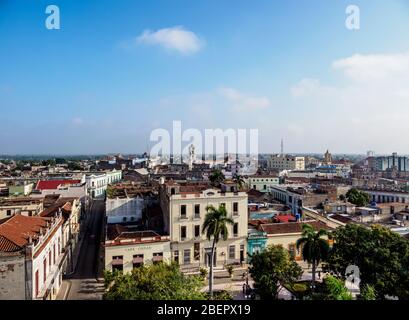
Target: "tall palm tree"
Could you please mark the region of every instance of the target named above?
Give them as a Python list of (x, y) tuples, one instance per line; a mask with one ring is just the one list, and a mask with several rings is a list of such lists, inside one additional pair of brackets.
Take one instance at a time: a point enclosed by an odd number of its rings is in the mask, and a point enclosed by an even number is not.
[(213, 271), (215, 250), (217, 244), (221, 238), (226, 241), (228, 237), (228, 231), (227, 224), (233, 225), (234, 223), (233, 219), (227, 217), (227, 212), (224, 206), (219, 206), (218, 210), (213, 206), (211, 205), (206, 207), (207, 214), (206, 214), (202, 229), (202, 233), (207, 235), (206, 236), (209, 241), (213, 238), (211, 253), (210, 262), (209, 287), (210, 297), (213, 298)]
[(297, 250), (302, 246), (302, 251), (303, 259), (312, 265), (312, 285), (315, 289), (316, 268), (321, 261), (325, 261), (327, 259), (329, 251), (329, 245), (326, 239), (322, 238), (328, 234), (325, 229), (320, 229), (319, 231), (315, 231), (311, 225), (307, 224), (302, 224), (302, 237), (297, 240), (296, 244)]
[(214, 169), (211, 173), (209, 177), (209, 179), (214, 186), (219, 186), (225, 179), (225, 177), (223, 173), (220, 169)]
[(237, 185), (240, 190), (242, 188), (244, 183), (245, 183), (245, 181), (241, 175), (237, 174), (236, 173), (233, 177), (233, 180)]

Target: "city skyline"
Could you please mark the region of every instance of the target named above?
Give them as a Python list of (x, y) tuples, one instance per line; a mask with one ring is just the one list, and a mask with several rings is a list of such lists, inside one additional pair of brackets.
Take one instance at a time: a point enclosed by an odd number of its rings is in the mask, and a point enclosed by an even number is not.
[(256, 5), (236, 0), (234, 7), (227, 1), (195, 2), (183, 7), (183, 1), (142, 3), (127, 1), (110, 2), (106, 1), (73, 3), (66, 1), (54, 1), (61, 11), (61, 30), (48, 30), (45, 26), (47, 2), (0, 1), (0, 37), (3, 49), (0, 53), (0, 100), (3, 122), (0, 149), (1, 154), (76, 154), (141, 153), (146, 150), (152, 130), (159, 128), (169, 129), (173, 120), (181, 120), (184, 128), (235, 128), (257, 128), (259, 132), (259, 153), (279, 153), (281, 137), (285, 137), (285, 153), (321, 153), (328, 149), (334, 154), (364, 154), (368, 150), (375, 150), (378, 154), (407, 153), (406, 147), (398, 138), (409, 134), (409, 128), (398, 123), (408, 115), (409, 53), (409, 5), (403, 1), (365, 1), (354, 1), (360, 9), (361, 23), (359, 30), (348, 30), (345, 25), (347, 1), (300, 3), (296, 1), (259, 1)]

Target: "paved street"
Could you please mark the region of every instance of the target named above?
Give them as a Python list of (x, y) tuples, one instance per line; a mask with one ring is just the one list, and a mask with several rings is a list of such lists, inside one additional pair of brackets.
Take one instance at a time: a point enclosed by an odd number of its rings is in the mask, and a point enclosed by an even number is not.
[(105, 204), (103, 200), (94, 200), (89, 214), (85, 222), (86, 227), (83, 240), (79, 254), (78, 260), (75, 271), (72, 275), (67, 275), (64, 280), (59, 294), (58, 299), (71, 300), (96, 300), (101, 299), (104, 291), (104, 286), (102, 278), (102, 269), (99, 265), (99, 252), (101, 237), (103, 219), (105, 214)]

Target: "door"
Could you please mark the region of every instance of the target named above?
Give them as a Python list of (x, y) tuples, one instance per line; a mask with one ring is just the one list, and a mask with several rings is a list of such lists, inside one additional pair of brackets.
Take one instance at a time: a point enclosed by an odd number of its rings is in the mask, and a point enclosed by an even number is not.
[[(205, 263), (206, 261), (206, 267), (210, 267), (211, 263), (211, 247), (210, 249), (206, 249), (206, 258)], [(216, 259), (217, 255), (216, 249), (214, 253), (213, 266), (215, 267), (217, 263)]]

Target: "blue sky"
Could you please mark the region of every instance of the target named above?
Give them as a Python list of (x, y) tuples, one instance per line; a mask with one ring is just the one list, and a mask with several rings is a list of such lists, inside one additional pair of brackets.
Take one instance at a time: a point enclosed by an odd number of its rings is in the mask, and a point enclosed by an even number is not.
[[(408, 153), (409, 145), (401, 137), (409, 134), (409, 129), (403, 120), (409, 118), (409, 1), (381, 0), (353, 1), (360, 9), (360, 30), (352, 31), (345, 27), (345, 9), (352, 1), (334, 0), (246, 1), (217, 0), (131, 1), (120, 0), (78, 1), (0, 0), (0, 118), (2, 126), (0, 141), (0, 154), (31, 153), (39, 154), (50, 153), (68, 154), (145, 151), (152, 130), (159, 127), (170, 128), (173, 120), (182, 120), (182, 128), (259, 128), (260, 152), (278, 152), (283, 136), (286, 152), (324, 152), (327, 148), (336, 153), (363, 153), (368, 149), (380, 153)], [(61, 30), (45, 29), (45, 9), (50, 3), (60, 7)]]

